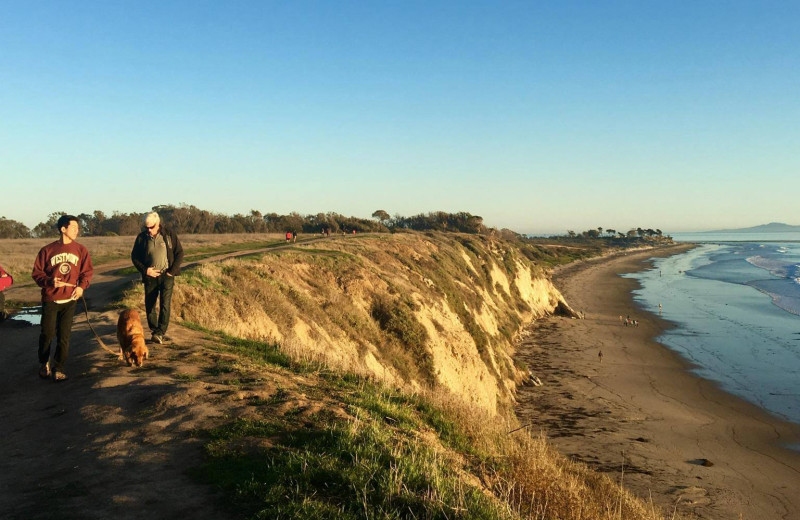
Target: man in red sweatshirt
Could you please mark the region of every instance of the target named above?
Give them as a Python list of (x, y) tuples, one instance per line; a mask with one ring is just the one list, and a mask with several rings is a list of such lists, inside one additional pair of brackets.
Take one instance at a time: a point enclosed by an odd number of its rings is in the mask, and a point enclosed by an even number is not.
[[(93, 274), (93, 267), (87, 248), (75, 241), (79, 232), (79, 224), (77, 218), (71, 215), (62, 215), (56, 224), (61, 234), (60, 239), (43, 247), (38, 253), (31, 276), (42, 289), (42, 313), (38, 355), (41, 366), (38, 374), (43, 378), (51, 377), (56, 382), (68, 379), (62, 369), (68, 356), (72, 322), (77, 301), (88, 287)], [(50, 362), (50, 346), (53, 338), (58, 338), (52, 364)]]

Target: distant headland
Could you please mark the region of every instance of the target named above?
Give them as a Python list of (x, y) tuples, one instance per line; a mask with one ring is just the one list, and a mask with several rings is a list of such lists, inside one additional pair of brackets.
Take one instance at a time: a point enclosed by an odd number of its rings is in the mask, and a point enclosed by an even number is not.
[(746, 228), (730, 229), (709, 231), (706, 233), (775, 233), (796, 232), (800, 232), (800, 225), (790, 225), (783, 223), (772, 222), (772, 223)]

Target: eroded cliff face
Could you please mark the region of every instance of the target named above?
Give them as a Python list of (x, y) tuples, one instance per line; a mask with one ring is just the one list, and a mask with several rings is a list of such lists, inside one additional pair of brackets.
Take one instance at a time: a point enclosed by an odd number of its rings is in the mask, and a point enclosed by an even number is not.
[(402, 233), (391, 235), (345, 237), (252, 258), (205, 265), (187, 273), (175, 289), (174, 305), (182, 319), (238, 337), (276, 342), (295, 359), (323, 362), (336, 368), (367, 375), (409, 389), (429, 388), (446, 390), (468, 402), (493, 412), (510, 404), (522, 373), (513, 365), (513, 340), (524, 324), (568, 306), (546, 276), (507, 242), (473, 235)]

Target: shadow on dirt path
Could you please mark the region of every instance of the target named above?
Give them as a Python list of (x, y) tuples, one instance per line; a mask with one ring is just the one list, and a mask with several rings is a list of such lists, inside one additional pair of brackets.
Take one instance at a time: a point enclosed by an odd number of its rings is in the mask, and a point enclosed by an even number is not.
[[(210, 519), (227, 518), (217, 507), (213, 491), (192, 479), (187, 471), (201, 463), (203, 442), (192, 433), (207, 426), (211, 420), (246, 412), (242, 397), (229, 387), (198, 381), (192, 376), (221, 357), (206, 350), (209, 342), (201, 334), (175, 324), (171, 330), (172, 344), (150, 346), (151, 358), (143, 368), (132, 369), (101, 349), (87, 326), (80, 302), (73, 327), (70, 355), (65, 368), (71, 379), (61, 384), (39, 379), (36, 355), (39, 327), (14, 318), (0, 324), (0, 481), (0, 518), (17, 519), (120, 519), (140, 517)], [(138, 275), (116, 275), (117, 270), (130, 264), (126, 260), (101, 266), (86, 294), (90, 309), (105, 309), (127, 286), (138, 281)], [(116, 310), (90, 312), (96, 331), (110, 348), (116, 349)], [(213, 256), (186, 266), (229, 258), (301, 246), (324, 239), (318, 238), (301, 243)], [(24, 301), (38, 298), (38, 288), (27, 286), (16, 290), (13, 298)], [(270, 393), (269, 376), (262, 384), (262, 392)]]

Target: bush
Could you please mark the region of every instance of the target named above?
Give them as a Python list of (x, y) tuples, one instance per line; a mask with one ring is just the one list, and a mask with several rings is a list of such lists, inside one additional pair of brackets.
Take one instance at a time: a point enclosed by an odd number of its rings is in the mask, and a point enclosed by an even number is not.
[(388, 296), (376, 295), (371, 307), (371, 315), (379, 324), (382, 330), (394, 336), (417, 352), (423, 353), (428, 339), (427, 332), (414, 315), (413, 309), (415, 304), (408, 299), (393, 299)]

